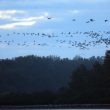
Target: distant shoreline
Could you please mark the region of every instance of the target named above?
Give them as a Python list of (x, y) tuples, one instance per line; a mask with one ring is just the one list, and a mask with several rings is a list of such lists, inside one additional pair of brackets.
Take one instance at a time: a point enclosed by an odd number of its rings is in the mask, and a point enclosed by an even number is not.
[(55, 105), (49, 104), (51, 105), (2, 105), (1, 104), (0, 109), (110, 109), (110, 104), (69, 104), (61, 105), (63, 104)]

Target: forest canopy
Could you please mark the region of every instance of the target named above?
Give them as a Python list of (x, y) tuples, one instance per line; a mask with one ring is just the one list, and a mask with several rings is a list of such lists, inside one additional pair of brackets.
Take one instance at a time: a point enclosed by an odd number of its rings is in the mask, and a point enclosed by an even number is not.
[(1, 98), (0, 104), (15, 104), (13, 105), (35, 104), (39, 105), (40, 104), (76, 104), (74, 103), (81, 104), (85, 104), (89, 103), (94, 104), (103, 104), (110, 103), (110, 54), (110, 50), (106, 51), (105, 57), (96, 57), (98, 58), (93, 57), (86, 59), (80, 57), (76, 57), (72, 60), (65, 58), (67, 59), (61, 59), (58, 57), (52, 56), (46, 57), (30, 56), (20, 57), (12, 59), (10, 59), (0, 60), (0, 73), (1, 77), (0, 78), (0, 100)]

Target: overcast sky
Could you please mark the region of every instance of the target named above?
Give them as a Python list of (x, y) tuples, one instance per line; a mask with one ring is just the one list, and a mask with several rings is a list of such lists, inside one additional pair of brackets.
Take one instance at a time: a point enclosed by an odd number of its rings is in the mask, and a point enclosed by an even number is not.
[[(110, 22), (106, 23), (103, 21), (106, 19), (110, 20), (110, 0), (0, 0), (0, 30), (1, 36), (0, 41), (4, 41), (9, 40), (7, 41), (14, 39), (16, 43), (28, 41), (26, 42), (33, 42), (34, 37), (33, 39), (29, 38), (31, 36), (18, 38), (20, 36), (16, 36), (11, 33), (15, 32), (21, 32), (19, 33), (28, 32), (32, 32), (39, 33), (37, 32), (44, 33), (53, 33), (57, 34), (61, 32), (89, 31), (109, 31), (110, 27)], [(49, 44), (49, 46), (34, 46), (30, 45), (29, 47), (21, 47), (14, 45), (16, 44), (10, 45), (6, 45), (4, 42), (0, 43), (0, 58), (8, 58), (25, 55), (32, 55), (30, 54), (45, 56), (52, 55), (56, 55), (64, 58), (65, 57), (72, 58), (77, 55), (80, 55), (84, 57), (89, 57), (94, 55), (96, 56), (101, 55), (99, 56), (104, 55), (104, 54), (107, 49), (103, 45), (95, 47), (93, 47), (88, 50), (81, 50), (78, 48), (70, 48), (66, 47), (67, 44), (63, 45), (61, 48), (55, 45), (58, 45), (55, 41), (59, 39), (53, 39), (37, 38), (39, 39), (35, 39), (38, 43), (40, 42)], [(93, 23), (87, 24), (86, 22), (91, 18), (95, 20), (95, 22)], [(80, 41), (85, 39), (82, 38), (84, 37), (78, 36)], [(52, 17), (52, 19), (47, 19), (47, 17)], [(72, 19), (76, 19), (75, 23), (74, 21), (73, 23)], [(10, 36), (6, 37), (9, 32)], [(59, 41), (60, 40), (64, 39), (59, 36), (60, 37)]]

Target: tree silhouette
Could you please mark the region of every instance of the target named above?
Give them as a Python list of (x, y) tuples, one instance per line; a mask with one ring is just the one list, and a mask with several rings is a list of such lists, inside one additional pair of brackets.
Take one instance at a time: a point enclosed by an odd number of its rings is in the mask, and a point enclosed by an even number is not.
[(104, 62), (104, 66), (105, 72), (110, 74), (110, 50), (107, 50), (105, 56)]
[(106, 55), (104, 59), (104, 63), (103, 64), (99, 63), (101, 62), (95, 61), (92, 69), (88, 70), (84, 65), (80, 65), (75, 71), (73, 71), (70, 82), (69, 83), (69, 87), (66, 94), (64, 96), (63, 94), (64, 99), (68, 100), (69, 103), (86, 103), (84, 104), (91, 103), (95, 103), (99, 104), (98, 103), (102, 104), (106, 103), (110, 103), (110, 51), (108, 51), (107, 50)]
[(61, 59), (58, 57), (52, 56), (46, 57), (30, 56), (20, 57), (12, 59), (5, 59), (0, 60), (0, 104), (16, 104), (20, 105), (33, 104), (64, 104), (85, 103), (105, 103), (106, 101), (109, 103), (110, 93), (109, 86), (110, 82), (109, 77), (109, 70), (108, 65), (110, 58), (106, 54), (103, 64), (103, 59), (100, 57), (95, 58), (94, 56), (89, 59), (85, 59), (80, 57), (76, 57), (72, 60), (71, 60), (67, 58)]

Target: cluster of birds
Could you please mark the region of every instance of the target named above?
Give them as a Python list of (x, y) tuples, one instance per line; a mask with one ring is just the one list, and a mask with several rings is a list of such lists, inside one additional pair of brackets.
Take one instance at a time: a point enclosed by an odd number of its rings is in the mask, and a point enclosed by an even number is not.
[[(70, 48), (74, 46), (75, 47), (79, 47), (81, 49), (90, 49), (87, 47), (94, 46), (92, 47), (102, 44), (106, 44), (104, 45), (108, 48), (110, 45), (110, 38), (109, 34), (110, 36), (110, 31), (105, 32), (104, 30), (103, 34), (101, 31), (97, 32), (92, 31), (84, 32), (78, 32), (78, 31), (74, 33), (70, 33), (70, 32), (67, 34), (71, 35), (67, 37), (74, 37), (75, 39), (75, 36), (73, 34), (79, 34), (81, 38), (82, 36), (83, 38), (82, 39), (85, 37), (81, 35), (86, 35), (84, 36), (89, 37), (89, 40), (84, 40), (83, 42), (76, 40), (78, 41), (74, 40), (71, 40), (73, 39), (66, 41), (68, 40), (57, 40), (57, 42), (59, 42), (63, 44), (63, 43), (67, 43), (71, 45), (72, 46), (68, 48)], [(76, 36), (76, 38), (77, 37), (79, 36)], [(64, 34), (63, 32), (62, 34)]]
[[(96, 21), (95, 19), (91, 18), (87, 21), (86, 22), (86, 23), (90, 23)], [(105, 24), (106, 23), (109, 22), (109, 19), (104, 19)], [(47, 17), (48, 21), (49, 20), (53, 19), (53, 17)], [(73, 22), (77, 21), (77, 19), (73, 18), (72, 20)]]
[[(35, 32), (31, 33), (28, 32), (24, 33), (18, 32), (8, 33), (4, 35), (0, 34), (0, 45), (4, 45), (3, 44), (10, 46), (10, 45), (15, 46), (15, 45), (18, 46), (26, 47), (33, 46), (48, 46), (65, 47), (71, 48), (73, 47), (77, 47), (81, 49), (88, 49), (93, 46), (93, 47), (99, 45), (104, 45), (108, 48), (110, 45), (110, 31), (97, 31), (99, 32), (90, 31), (84, 32), (78, 31), (74, 32), (63, 32), (55, 34), (56, 33), (47, 34), (49, 33), (33, 33)], [(38, 38), (42, 38), (42, 41), (39, 42)], [(7, 38), (9, 40), (3, 40), (5, 35), (5, 39)], [(43, 40), (43, 38), (47, 38), (47, 41)], [(80, 38), (80, 40), (77, 40), (77, 38)], [(29, 36), (29, 40), (28, 38)], [(20, 42), (19, 40), (20, 38)]]
[[(91, 20), (90, 18), (87, 22), (86, 20), (86, 23), (90, 23), (95, 21), (97, 20), (91, 18)], [(110, 21), (107, 19), (104, 20), (105, 24), (106, 23)], [(73, 22), (74, 20), (74, 22), (78, 20), (74, 19), (72, 19)]]
[[(96, 21), (95, 19), (91, 18), (87, 21), (86, 22), (86, 23), (90, 23)], [(53, 19), (53, 17), (47, 17), (48, 21), (49, 20)], [(106, 23), (110, 21), (107, 19), (104, 20), (105, 24)], [(73, 18), (72, 21), (77, 21), (77, 20)]]

